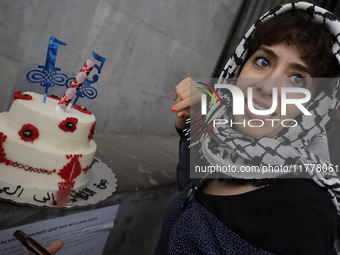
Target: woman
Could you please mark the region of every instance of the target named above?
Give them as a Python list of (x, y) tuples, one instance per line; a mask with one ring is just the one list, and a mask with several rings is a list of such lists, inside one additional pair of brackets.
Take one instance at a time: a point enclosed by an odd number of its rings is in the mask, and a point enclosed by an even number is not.
[[(220, 78), (219, 83), (230, 83), (231, 78), (238, 77), (237, 86), (243, 93), (245, 98), (250, 97), (248, 88), (252, 88), (254, 101), (252, 107), (246, 101), (244, 107), (246, 112), (242, 115), (232, 115), (232, 103), (226, 107), (212, 106), (209, 119), (221, 119), (228, 120), (229, 125), (217, 126), (211, 130), (199, 144), (201, 158), (208, 164), (231, 165), (239, 167), (254, 165), (263, 170), (263, 166), (274, 165), (304, 166), (310, 163), (320, 165), (329, 163), (328, 148), (324, 128), (332, 111), (339, 106), (338, 84), (328, 84), (310, 79), (317, 77), (337, 77), (339, 73), (339, 43), (336, 37), (340, 32), (340, 24), (335, 16), (325, 10), (308, 3), (298, 2), (276, 7), (264, 15), (248, 32), (228, 62)], [(201, 180), (192, 180), (194, 186), (187, 186), (184, 190), (173, 202), (167, 211), (160, 239), (155, 254), (320, 254), (336, 254), (334, 247), (337, 229), (339, 208), (337, 199), (340, 189), (340, 182), (333, 170), (324, 174), (308, 169), (309, 179), (292, 178), (291, 173), (251, 173), (245, 176), (237, 172), (228, 172), (223, 180), (202, 178)], [(301, 109), (293, 105), (287, 106), (287, 116), (281, 113), (280, 98), (276, 111), (266, 116), (253, 114), (250, 109), (264, 110), (270, 108), (274, 98), (273, 87), (278, 87), (277, 97), (281, 98), (281, 88), (302, 88), (309, 91), (311, 99), (301, 105), (312, 113), (313, 117), (301, 113)], [(195, 97), (189, 93), (191, 79), (185, 79), (176, 88), (176, 102), (173, 110), (177, 111), (176, 127), (180, 130), (186, 127), (186, 120), (190, 113), (189, 107), (194, 103)], [(182, 134), (179, 171), (188, 171), (188, 143)], [(232, 120), (238, 123), (247, 123), (250, 119), (255, 127), (238, 124), (233, 127), (229, 126)], [(281, 124), (284, 119), (290, 119), (292, 123), (289, 128)], [(228, 94), (220, 91), (221, 99), (228, 102)], [(300, 95), (292, 94), (289, 99), (300, 99)]]

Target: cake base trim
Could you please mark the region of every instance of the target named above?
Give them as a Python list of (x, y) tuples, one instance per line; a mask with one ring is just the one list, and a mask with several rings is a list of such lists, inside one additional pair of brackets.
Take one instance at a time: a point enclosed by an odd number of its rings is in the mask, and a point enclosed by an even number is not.
[(96, 204), (97, 203), (104, 200), (113, 194), (116, 190), (117, 184), (117, 180), (114, 173), (112, 171), (107, 165), (97, 158), (95, 158), (94, 163), (91, 170), (92, 174), (87, 184), (80, 187), (69, 190), (40, 190), (27, 188), (0, 180), (0, 198), (13, 203), (23, 205), (68, 208), (79, 207)]
[(65, 155), (66, 159), (71, 159), (64, 167), (57, 171), (56, 169), (50, 170), (29, 166), (24, 164), (7, 159), (5, 151), (3, 144), (6, 141), (7, 137), (3, 132), (0, 132), (0, 164), (4, 164), (7, 166), (17, 167), (17, 168), (34, 173), (51, 175), (57, 173), (64, 181), (58, 183), (59, 190), (69, 190), (73, 188), (75, 184), (74, 179), (78, 177), (82, 173), (87, 174), (87, 171), (92, 168), (93, 162), (88, 166), (81, 168), (80, 161), (79, 163), (79, 158), (82, 157), (82, 154), (73, 154)]

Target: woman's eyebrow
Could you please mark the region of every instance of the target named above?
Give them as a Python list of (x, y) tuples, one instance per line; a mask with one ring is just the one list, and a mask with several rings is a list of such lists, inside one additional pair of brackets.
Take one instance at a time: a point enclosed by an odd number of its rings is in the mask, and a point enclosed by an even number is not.
[[(296, 69), (301, 72), (308, 73), (312, 78), (312, 74), (310, 70), (307, 66), (297, 63), (293, 63), (289, 64), (290, 69), (291, 68)], [(279, 58), (274, 51), (263, 46), (260, 46), (259, 49), (260, 50), (269, 55), (275, 59), (279, 59)]]
[(300, 63), (293, 63), (289, 64), (289, 67), (293, 69), (295, 69), (301, 72), (307, 73), (312, 77), (313, 77), (311, 72), (309, 68), (307, 66), (299, 64)]
[(278, 57), (275, 53), (275, 52), (263, 46), (261, 46), (260, 45), (259, 50), (261, 50), (265, 53), (276, 59), (278, 59)]

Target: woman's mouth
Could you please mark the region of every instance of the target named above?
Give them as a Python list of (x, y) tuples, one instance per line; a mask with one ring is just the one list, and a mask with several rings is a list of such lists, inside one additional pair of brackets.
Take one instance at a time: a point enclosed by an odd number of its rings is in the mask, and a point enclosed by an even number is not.
[[(247, 102), (248, 102), (247, 98), (245, 98), (245, 111), (248, 116), (253, 119), (258, 119), (265, 120), (273, 117), (277, 115), (276, 114), (274, 111), (272, 114), (264, 115), (258, 115), (251, 112), (248, 106)], [(267, 110), (271, 108), (263, 103), (262, 103), (255, 99), (256, 102), (255, 103), (253, 99), (252, 105), (253, 103), (253, 108), (255, 108), (257, 110)]]

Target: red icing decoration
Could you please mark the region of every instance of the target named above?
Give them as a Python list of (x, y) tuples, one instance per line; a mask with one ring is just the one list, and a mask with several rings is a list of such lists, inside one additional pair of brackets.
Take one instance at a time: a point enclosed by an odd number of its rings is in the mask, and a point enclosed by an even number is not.
[[(55, 171), (57, 170), (49, 170), (38, 168), (36, 168), (13, 161), (6, 158), (6, 154), (3, 147), (3, 144), (7, 138), (7, 136), (2, 132), (0, 132), (0, 164), (3, 163), (7, 165), (7, 166), (18, 167), (19, 169), (23, 169), (26, 171), (28, 171), (36, 173), (41, 173), (51, 175), (57, 172)], [(91, 169), (93, 162), (90, 165), (80, 170), (82, 173), (83, 171), (85, 175), (89, 169)], [(59, 186), (66, 187), (72, 182), (68, 181), (59, 183), (58, 182)], [(71, 158), (73, 156), (71, 155), (66, 155), (67, 159)], [(78, 155), (75, 155), (75, 157), (82, 157), (82, 154)], [(67, 165), (63, 168), (67, 167)]]
[(93, 164), (94, 164), (94, 159), (91, 164), (85, 168), (82, 169), (82, 173), (83, 171), (85, 175), (89, 169), (90, 170), (91, 169)]
[(61, 122), (60, 123), (58, 126), (59, 126), (59, 128), (66, 132), (74, 132), (76, 129), (77, 128), (76, 125), (78, 121), (78, 119), (73, 117), (69, 117), (67, 118)]
[(55, 95), (48, 95), (46, 96), (52, 99), (60, 100), (61, 98)]
[(22, 140), (25, 141), (31, 141), (33, 144), (33, 141), (39, 137), (39, 132), (37, 128), (34, 125), (30, 124), (24, 124), (21, 129), (18, 133)]
[(19, 99), (27, 100), (31, 100), (32, 98), (32, 96), (27, 94), (26, 94), (20, 90), (16, 91), (14, 93), (14, 100)]
[(86, 107), (78, 105), (75, 105), (74, 108), (75, 109), (83, 113), (91, 115), (93, 114), (88, 110), (87, 111)]
[(64, 182), (59, 182), (58, 185), (59, 190), (70, 190), (74, 187), (75, 181), (66, 181)]
[(55, 202), (56, 201), (58, 206), (67, 205), (69, 204), (70, 197), (72, 192), (72, 190), (58, 190), (58, 191), (54, 193)]
[(89, 141), (93, 139), (93, 136), (95, 132), (95, 129), (96, 121), (92, 126), (90, 130), (90, 132), (88, 136)]
[(68, 190), (73, 188), (75, 183), (74, 179), (80, 175), (82, 171), (82, 169), (79, 161), (79, 157), (82, 157), (82, 154), (76, 154), (74, 155), (66, 155), (67, 159), (71, 158), (70, 162), (61, 169), (59, 170), (58, 174), (61, 178), (65, 180), (65, 182), (59, 182), (58, 184), (59, 190)]
[(0, 133), (0, 163), (5, 163), (7, 159), (6, 157), (6, 153), (4, 152), (3, 143), (6, 139), (8, 137), (1, 132)]

